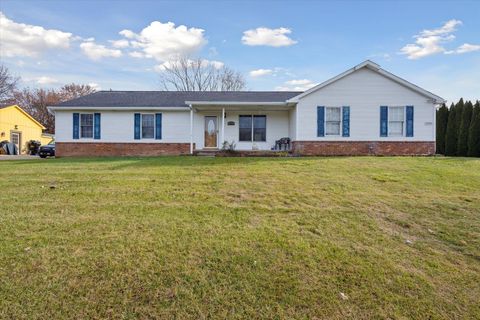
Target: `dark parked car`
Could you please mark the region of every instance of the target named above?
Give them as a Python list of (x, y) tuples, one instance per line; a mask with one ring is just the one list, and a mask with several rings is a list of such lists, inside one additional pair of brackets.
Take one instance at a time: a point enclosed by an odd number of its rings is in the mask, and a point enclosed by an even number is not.
[(41, 146), (38, 153), (41, 158), (45, 158), (48, 156), (55, 156), (55, 144), (54, 142), (49, 144)]

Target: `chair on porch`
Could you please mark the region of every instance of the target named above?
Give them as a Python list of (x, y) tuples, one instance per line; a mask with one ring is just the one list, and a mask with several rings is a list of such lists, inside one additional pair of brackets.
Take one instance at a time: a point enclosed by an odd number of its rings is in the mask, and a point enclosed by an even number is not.
[(286, 137), (280, 139), (275, 141), (274, 151), (289, 151), (290, 149), (290, 145), (291, 141), (290, 138)]

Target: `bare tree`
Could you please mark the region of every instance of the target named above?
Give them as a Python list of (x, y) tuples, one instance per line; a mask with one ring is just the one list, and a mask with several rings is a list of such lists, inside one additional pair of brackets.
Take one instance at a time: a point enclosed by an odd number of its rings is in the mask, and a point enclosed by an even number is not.
[(35, 89), (25, 88), (15, 92), (14, 97), (15, 102), (34, 118), (41, 123), (46, 127), (46, 132), (54, 133), (54, 116), (49, 113), (46, 107), (61, 102), (60, 94), (52, 89), (48, 90), (44, 89)]
[(242, 74), (227, 67), (214, 62), (201, 59), (191, 59), (183, 57), (175, 61), (166, 63), (162, 66), (160, 80), (161, 85), (166, 92), (172, 90), (181, 91), (238, 91), (244, 89), (246, 84)]
[(8, 68), (3, 65), (0, 65), (0, 102), (7, 102), (13, 98), (13, 94), (17, 87), (18, 82), (20, 78), (12, 76), (9, 71)]
[(64, 85), (60, 90), (61, 97), (62, 101), (65, 101), (77, 98), (96, 92), (96, 89), (90, 85), (80, 84), (71, 83), (71, 84)]
[(73, 83), (64, 86), (58, 90), (52, 89), (37, 89), (25, 88), (14, 93), (14, 101), (37, 120), (46, 127), (46, 132), (54, 133), (55, 127), (54, 116), (48, 112), (47, 107), (69, 100), (76, 98), (95, 92), (95, 89), (88, 85), (78, 85)]

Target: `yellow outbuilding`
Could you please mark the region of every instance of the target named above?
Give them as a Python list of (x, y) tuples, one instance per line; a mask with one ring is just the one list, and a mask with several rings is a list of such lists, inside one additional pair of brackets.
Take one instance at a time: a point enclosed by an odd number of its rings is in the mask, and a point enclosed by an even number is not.
[(0, 141), (7, 140), (17, 145), (18, 149), (23, 154), (27, 153), (27, 141), (34, 140), (40, 141), (42, 145), (47, 144), (53, 140), (53, 136), (48, 134), (44, 134), (45, 127), (17, 105), (9, 105), (5, 106), (0, 106)]

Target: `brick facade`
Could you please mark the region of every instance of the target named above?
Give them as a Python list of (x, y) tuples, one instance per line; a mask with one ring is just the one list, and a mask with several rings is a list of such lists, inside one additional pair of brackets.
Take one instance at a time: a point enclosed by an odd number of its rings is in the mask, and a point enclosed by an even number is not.
[(56, 142), (56, 157), (91, 156), (149, 156), (172, 155), (181, 155), (190, 154), (190, 143), (90, 143), (86, 142), (78, 143)]
[(435, 142), (431, 141), (293, 141), (292, 153), (296, 155), (312, 156), (316, 155), (321, 156), (344, 156), (367, 155), (381, 155), (385, 156), (404, 155), (431, 155), (435, 154)]

